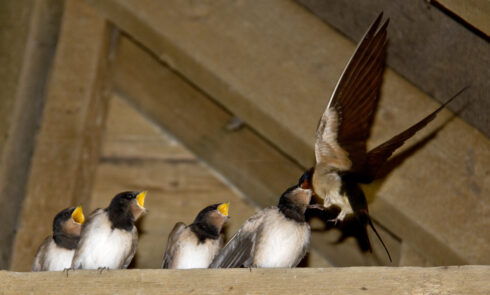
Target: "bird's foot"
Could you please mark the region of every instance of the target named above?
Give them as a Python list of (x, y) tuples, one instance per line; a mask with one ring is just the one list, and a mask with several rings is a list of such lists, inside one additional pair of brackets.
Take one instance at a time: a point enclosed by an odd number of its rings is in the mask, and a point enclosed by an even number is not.
[(308, 204), (308, 209), (312, 209), (321, 210), (323, 211), (327, 209), (323, 206), (319, 204), (310, 204), (309, 206)]
[(64, 268), (63, 273), (65, 273), (66, 277), (70, 276), (69, 275), (69, 271), (71, 270), (73, 270), (75, 269), (71, 267), (69, 268)]
[(99, 274), (103, 274), (101, 273), (105, 270), (108, 271), (109, 269), (109, 267), (100, 267), (97, 269)]

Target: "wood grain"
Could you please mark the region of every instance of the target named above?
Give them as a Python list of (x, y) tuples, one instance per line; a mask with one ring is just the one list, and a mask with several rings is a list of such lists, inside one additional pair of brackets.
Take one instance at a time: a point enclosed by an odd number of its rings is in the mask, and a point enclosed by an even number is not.
[(385, 267), (319, 268), (287, 269), (253, 269), (189, 270), (115, 270), (105, 271), (101, 274), (97, 271), (71, 271), (67, 277), (63, 272), (19, 273), (0, 271), (0, 288), (5, 295), (26, 294), (41, 294), (45, 295), (65, 293), (82, 294), (238, 294), (333, 294), (389, 295), (394, 294), (430, 294), (453, 295), (460, 294), (485, 295), (490, 292), (490, 266), (464, 266), (458, 267), (424, 268), (410, 267), (391, 268)]
[(0, 1), (0, 73), (0, 204), (0, 239), (2, 243), (0, 250), (0, 269), (8, 269), (10, 262), (12, 246), (28, 179), (30, 163), (34, 147), (35, 137), (41, 118), (45, 86), (54, 54), (60, 26), (63, 8), (63, 0), (49, 0), (45, 1)]

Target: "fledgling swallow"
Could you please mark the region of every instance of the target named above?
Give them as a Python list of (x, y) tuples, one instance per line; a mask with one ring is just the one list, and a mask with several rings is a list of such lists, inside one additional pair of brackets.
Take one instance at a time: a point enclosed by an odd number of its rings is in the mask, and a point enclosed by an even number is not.
[(83, 214), (82, 207), (78, 206), (79, 207), (68, 208), (63, 210), (56, 215), (53, 221), (53, 235), (46, 238), (39, 247), (32, 266), (32, 271), (59, 271), (69, 269), (77, 246), (80, 238), (81, 229), (85, 219)]
[(280, 198), (278, 205), (263, 209), (248, 219), (214, 259), (209, 268), (258, 267), (262, 268), (283, 267), (296, 267), (306, 253), (310, 242), (310, 226), (305, 220), (305, 212), (310, 202), (312, 193), (308, 181), (308, 177), (302, 176), (298, 185), (291, 187), (284, 192)]
[(316, 132), (315, 153), (316, 162), (312, 176), (313, 193), (323, 199), (325, 208), (337, 207), (341, 210), (334, 222), (343, 222), (346, 217), (354, 217), (365, 228), (369, 224), (383, 245), (391, 262), (389, 252), (375, 228), (369, 216), (366, 198), (358, 183), (370, 183), (375, 180), (378, 173), (396, 149), (435, 118), (438, 112), (444, 108), (451, 100), (461, 93), (464, 89), (419, 122), (368, 152), (366, 144), (378, 102), (384, 67), (384, 62), (387, 42), (386, 38), (389, 19), (380, 26), (382, 18), (382, 12), (367, 31), (357, 47), (338, 82), (326, 109), (321, 118)]
[(96, 209), (87, 219), (82, 229), (80, 241), (75, 253), (72, 264), (72, 269), (124, 269), (129, 265), (136, 251), (138, 240), (138, 232), (134, 223), (141, 215), (147, 211), (144, 207), (144, 203), (146, 195), (146, 191), (142, 192), (123, 192), (116, 195), (112, 200), (109, 206), (104, 209)]
[(162, 264), (162, 268), (175, 269), (207, 268), (222, 246), (222, 241), (221, 230), (225, 222), (229, 219), (228, 215), (229, 203), (222, 203), (209, 206), (200, 211), (193, 223), (187, 227), (182, 221), (176, 224), (169, 236), (165, 255)]

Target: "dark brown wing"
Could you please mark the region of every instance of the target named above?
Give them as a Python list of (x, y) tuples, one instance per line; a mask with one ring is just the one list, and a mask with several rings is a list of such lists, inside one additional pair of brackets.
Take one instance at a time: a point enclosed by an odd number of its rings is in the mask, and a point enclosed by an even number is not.
[(370, 133), (370, 127), (373, 120), (379, 97), (379, 92), (382, 81), (386, 48), (386, 30), (389, 20), (385, 21), (381, 26), (382, 12), (373, 23), (363, 37), (345, 69), (334, 91), (331, 99), (321, 119), (317, 130), (315, 152), (317, 164), (324, 163), (338, 170), (356, 170), (358, 165), (363, 163), (366, 155), (366, 141)]
[(176, 223), (173, 229), (169, 235), (167, 244), (166, 249), (162, 263), (162, 268), (166, 269), (171, 267), (173, 261), (172, 260), (174, 256), (176, 249), (177, 242), (182, 230), (186, 228), (186, 226), (183, 222), (179, 222), (177, 223)]
[(132, 260), (135, 254), (137, 249), (138, 239), (138, 231), (136, 227), (137, 226), (133, 226), (132, 235), (132, 241), (130, 250), (127, 256), (126, 257), (121, 269), (125, 269), (128, 267)]
[(444, 107), (468, 88), (469, 87), (465, 87), (448, 100), (433, 112), (414, 125), (375, 148), (368, 153), (359, 181), (368, 183), (374, 180), (381, 167), (393, 153), (395, 150), (403, 145), (405, 141), (412, 137), (413, 135), (424, 127), (436, 117), (437, 113), (441, 111)]
[(31, 271), (36, 272), (46, 270), (44, 269), (43, 269), (46, 253), (48, 247), (50, 242), (54, 239), (53, 238), (52, 236), (48, 236), (41, 244), (39, 247), (34, 260)]
[(263, 218), (267, 209), (264, 209), (247, 220), (238, 231), (218, 254), (208, 268), (226, 268), (249, 267), (253, 261), (256, 243), (261, 233)]

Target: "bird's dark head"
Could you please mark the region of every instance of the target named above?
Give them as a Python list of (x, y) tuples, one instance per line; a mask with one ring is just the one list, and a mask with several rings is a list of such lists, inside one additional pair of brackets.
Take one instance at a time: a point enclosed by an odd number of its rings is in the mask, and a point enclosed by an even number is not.
[(148, 211), (144, 206), (144, 202), (146, 197), (147, 191), (140, 192), (128, 191), (117, 194), (112, 200), (109, 206), (106, 210), (112, 223), (113, 227), (122, 229), (131, 230), (134, 223), (142, 214)]
[(310, 202), (312, 194), (311, 185), (311, 175), (308, 170), (301, 177), (297, 185), (291, 187), (286, 190), (281, 196), (279, 202), (278, 207), (283, 214), (287, 217), (301, 222), (305, 221), (304, 214)]
[(53, 238), (57, 245), (70, 249), (74, 249), (78, 242), (80, 236), (82, 225), (85, 220), (81, 205), (77, 207), (74, 207), (65, 209), (58, 213), (55, 217), (53, 221)]
[(82, 224), (83, 224), (85, 220), (81, 206), (77, 206), (79, 207), (74, 207), (65, 209), (58, 213), (55, 217), (53, 221), (53, 233), (63, 233), (72, 235), (76, 236), (80, 236)]
[(217, 239), (225, 222), (229, 219), (228, 213), (229, 207), (229, 203), (221, 203), (217, 204), (211, 205), (201, 210), (191, 225), (191, 229), (196, 233), (201, 241), (203, 241), (207, 238)]

